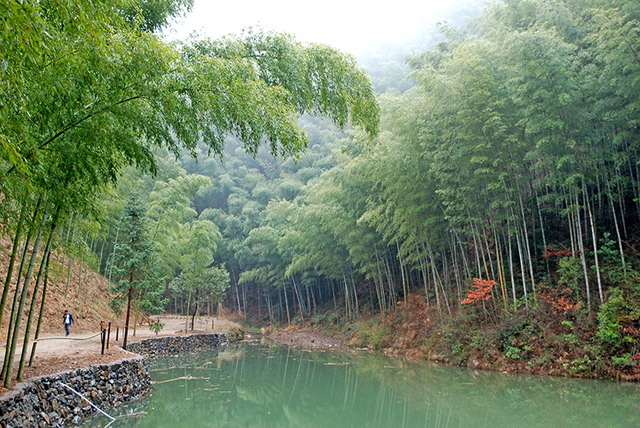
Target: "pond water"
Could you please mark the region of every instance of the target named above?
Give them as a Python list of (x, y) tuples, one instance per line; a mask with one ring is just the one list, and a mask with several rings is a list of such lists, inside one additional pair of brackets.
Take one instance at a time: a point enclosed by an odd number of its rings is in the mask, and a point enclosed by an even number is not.
[[(110, 427), (331, 427), (423, 427), (427, 428), (498, 427), (640, 427), (640, 388), (638, 384), (528, 376), (476, 371), (361, 352), (306, 351), (256, 342), (244, 342), (231, 345), (224, 350), (148, 359), (147, 364), (155, 383), (153, 395), (124, 407), (106, 410), (118, 419)], [(95, 417), (85, 423), (84, 427), (105, 427), (110, 421), (103, 417)]]

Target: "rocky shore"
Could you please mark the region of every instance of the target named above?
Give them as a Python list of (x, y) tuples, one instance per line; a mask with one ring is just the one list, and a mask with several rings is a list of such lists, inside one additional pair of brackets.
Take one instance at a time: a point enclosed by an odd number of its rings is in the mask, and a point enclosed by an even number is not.
[(134, 400), (151, 392), (152, 383), (142, 358), (134, 358), (107, 365), (94, 366), (29, 380), (0, 398), (0, 426), (5, 428), (59, 426), (82, 422), (82, 418), (95, 412), (86, 399), (81, 398), (64, 385), (67, 385), (85, 397), (98, 407), (112, 407)]
[[(96, 411), (87, 400), (102, 409), (117, 406), (123, 403), (135, 400), (150, 393), (153, 387), (144, 359), (146, 356), (174, 354), (215, 348), (228, 343), (227, 335), (223, 333), (151, 338), (130, 344), (128, 350), (137, 354), (128, 359), (108, 364), (78, 369), (32, 379), (19, 385), (13, 390), (0, 397), (0, 428), (22, 428), (56, 426), (61, 426), (80, 423), (84, 417), (94, 414)], [(86, 398), (81, 398), (68, 387), (73, 389)]]

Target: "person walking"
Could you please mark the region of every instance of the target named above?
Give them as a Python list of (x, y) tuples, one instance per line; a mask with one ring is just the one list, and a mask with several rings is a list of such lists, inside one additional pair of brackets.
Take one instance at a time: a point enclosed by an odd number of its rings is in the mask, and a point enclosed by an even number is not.
[(65, 327), (66, 332), (66, 336), (68, 336), (70, 332), (69, 331), (70, 325), (75, 322), (71, 313), (67, 310), (64, 311), (63, 319), (63, 323)]

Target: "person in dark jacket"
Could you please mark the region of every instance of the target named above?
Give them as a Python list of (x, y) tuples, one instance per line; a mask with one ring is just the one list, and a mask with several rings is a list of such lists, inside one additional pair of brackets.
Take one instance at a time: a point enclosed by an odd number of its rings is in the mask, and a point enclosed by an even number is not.
[(63, 323), (65, 327), (66, 332), (66, 336), (68, 336), (70, 332), (69, 331), (70, 325), (75, 322), (71, 313), (67, 310), (64, 311), (63, 319)]

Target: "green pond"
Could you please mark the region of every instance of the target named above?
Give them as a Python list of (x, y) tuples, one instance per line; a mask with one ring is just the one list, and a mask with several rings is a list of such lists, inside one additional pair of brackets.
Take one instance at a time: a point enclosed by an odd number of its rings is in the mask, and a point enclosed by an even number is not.
[[(640, 384), (528, 376), (476, 371), (391, 357), (365, 352), (307, 351), (256, 342), (242, 342), (220, 350), (149, 359), (147, 364), (155, 383), (153, 395), (129, 405), (106, 411), (118, 419), (110, 427), (348, 427), (426, 427), (430, 428), (495, 427), (640, 427)], [(84, 427), (105, 427), (110, 421), (104, 417), (94, 417), (85, 423)]]

